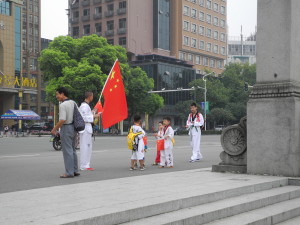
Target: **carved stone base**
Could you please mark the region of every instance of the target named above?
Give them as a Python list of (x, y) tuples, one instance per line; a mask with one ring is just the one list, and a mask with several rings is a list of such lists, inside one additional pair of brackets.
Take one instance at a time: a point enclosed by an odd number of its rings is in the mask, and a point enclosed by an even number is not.
[(220, 160), (221, 158), (222, 162), (218, 164), (220, 165), (228, 165), (243, 166), (247, 165), (247, 152), (242, 153), (242, 154), (237, 156), (233, 156), (228, 154), (224, 151), (220, 153)]
[(244, 174), (247, 173), (247, 166), (242, 166), (226, 165), (213, 165), (212, 168), (212, 172), (225, 172), (236, 173), (240, 173)]

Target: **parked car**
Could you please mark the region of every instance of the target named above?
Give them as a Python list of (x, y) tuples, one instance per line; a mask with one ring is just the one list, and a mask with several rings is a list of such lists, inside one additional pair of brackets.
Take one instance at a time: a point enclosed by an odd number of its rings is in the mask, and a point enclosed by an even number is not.
[(216, 131), (222, 131), (225, 127), (225, 125), (218, 125), (213, 129)]

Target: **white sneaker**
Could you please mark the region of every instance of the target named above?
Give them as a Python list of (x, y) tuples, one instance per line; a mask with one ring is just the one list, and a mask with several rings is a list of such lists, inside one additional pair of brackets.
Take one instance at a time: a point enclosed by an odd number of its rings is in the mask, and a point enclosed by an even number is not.
[(194, 160), (190, 159), (189, 162), (192, 163), (196, 162), (196, 160)]
[(145, 170), (145, 167), (141, 167), (140, 170), (143, 171)]

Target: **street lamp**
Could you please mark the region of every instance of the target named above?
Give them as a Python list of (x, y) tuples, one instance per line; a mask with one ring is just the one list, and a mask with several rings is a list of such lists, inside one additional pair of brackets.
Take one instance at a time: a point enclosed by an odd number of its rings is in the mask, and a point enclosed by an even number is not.
[(204, 93), (204, 113), (205, 127), (205, 131), (206, 129), (206, 96), (207, 92), (206, 83), (206, 78), (205, 80), (206, 76), (208, 76), (216, 73), (212, 72), (210, 73), (209, 73), (203, 76), (203, 78), (202, 78), (205, 84)]

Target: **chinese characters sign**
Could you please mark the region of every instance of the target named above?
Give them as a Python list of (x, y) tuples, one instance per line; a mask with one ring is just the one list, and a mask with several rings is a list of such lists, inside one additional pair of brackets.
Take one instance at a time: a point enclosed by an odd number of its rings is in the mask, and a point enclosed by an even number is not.
[(30, 79), (25, 77), (22, 77), (20, 78), (16, 76), (8, 75), (1, 75), (0, 73), (0, 85), (7, 86), (27, 87), (30, 88), (37, 88), (37, 79), (35, 78)]

